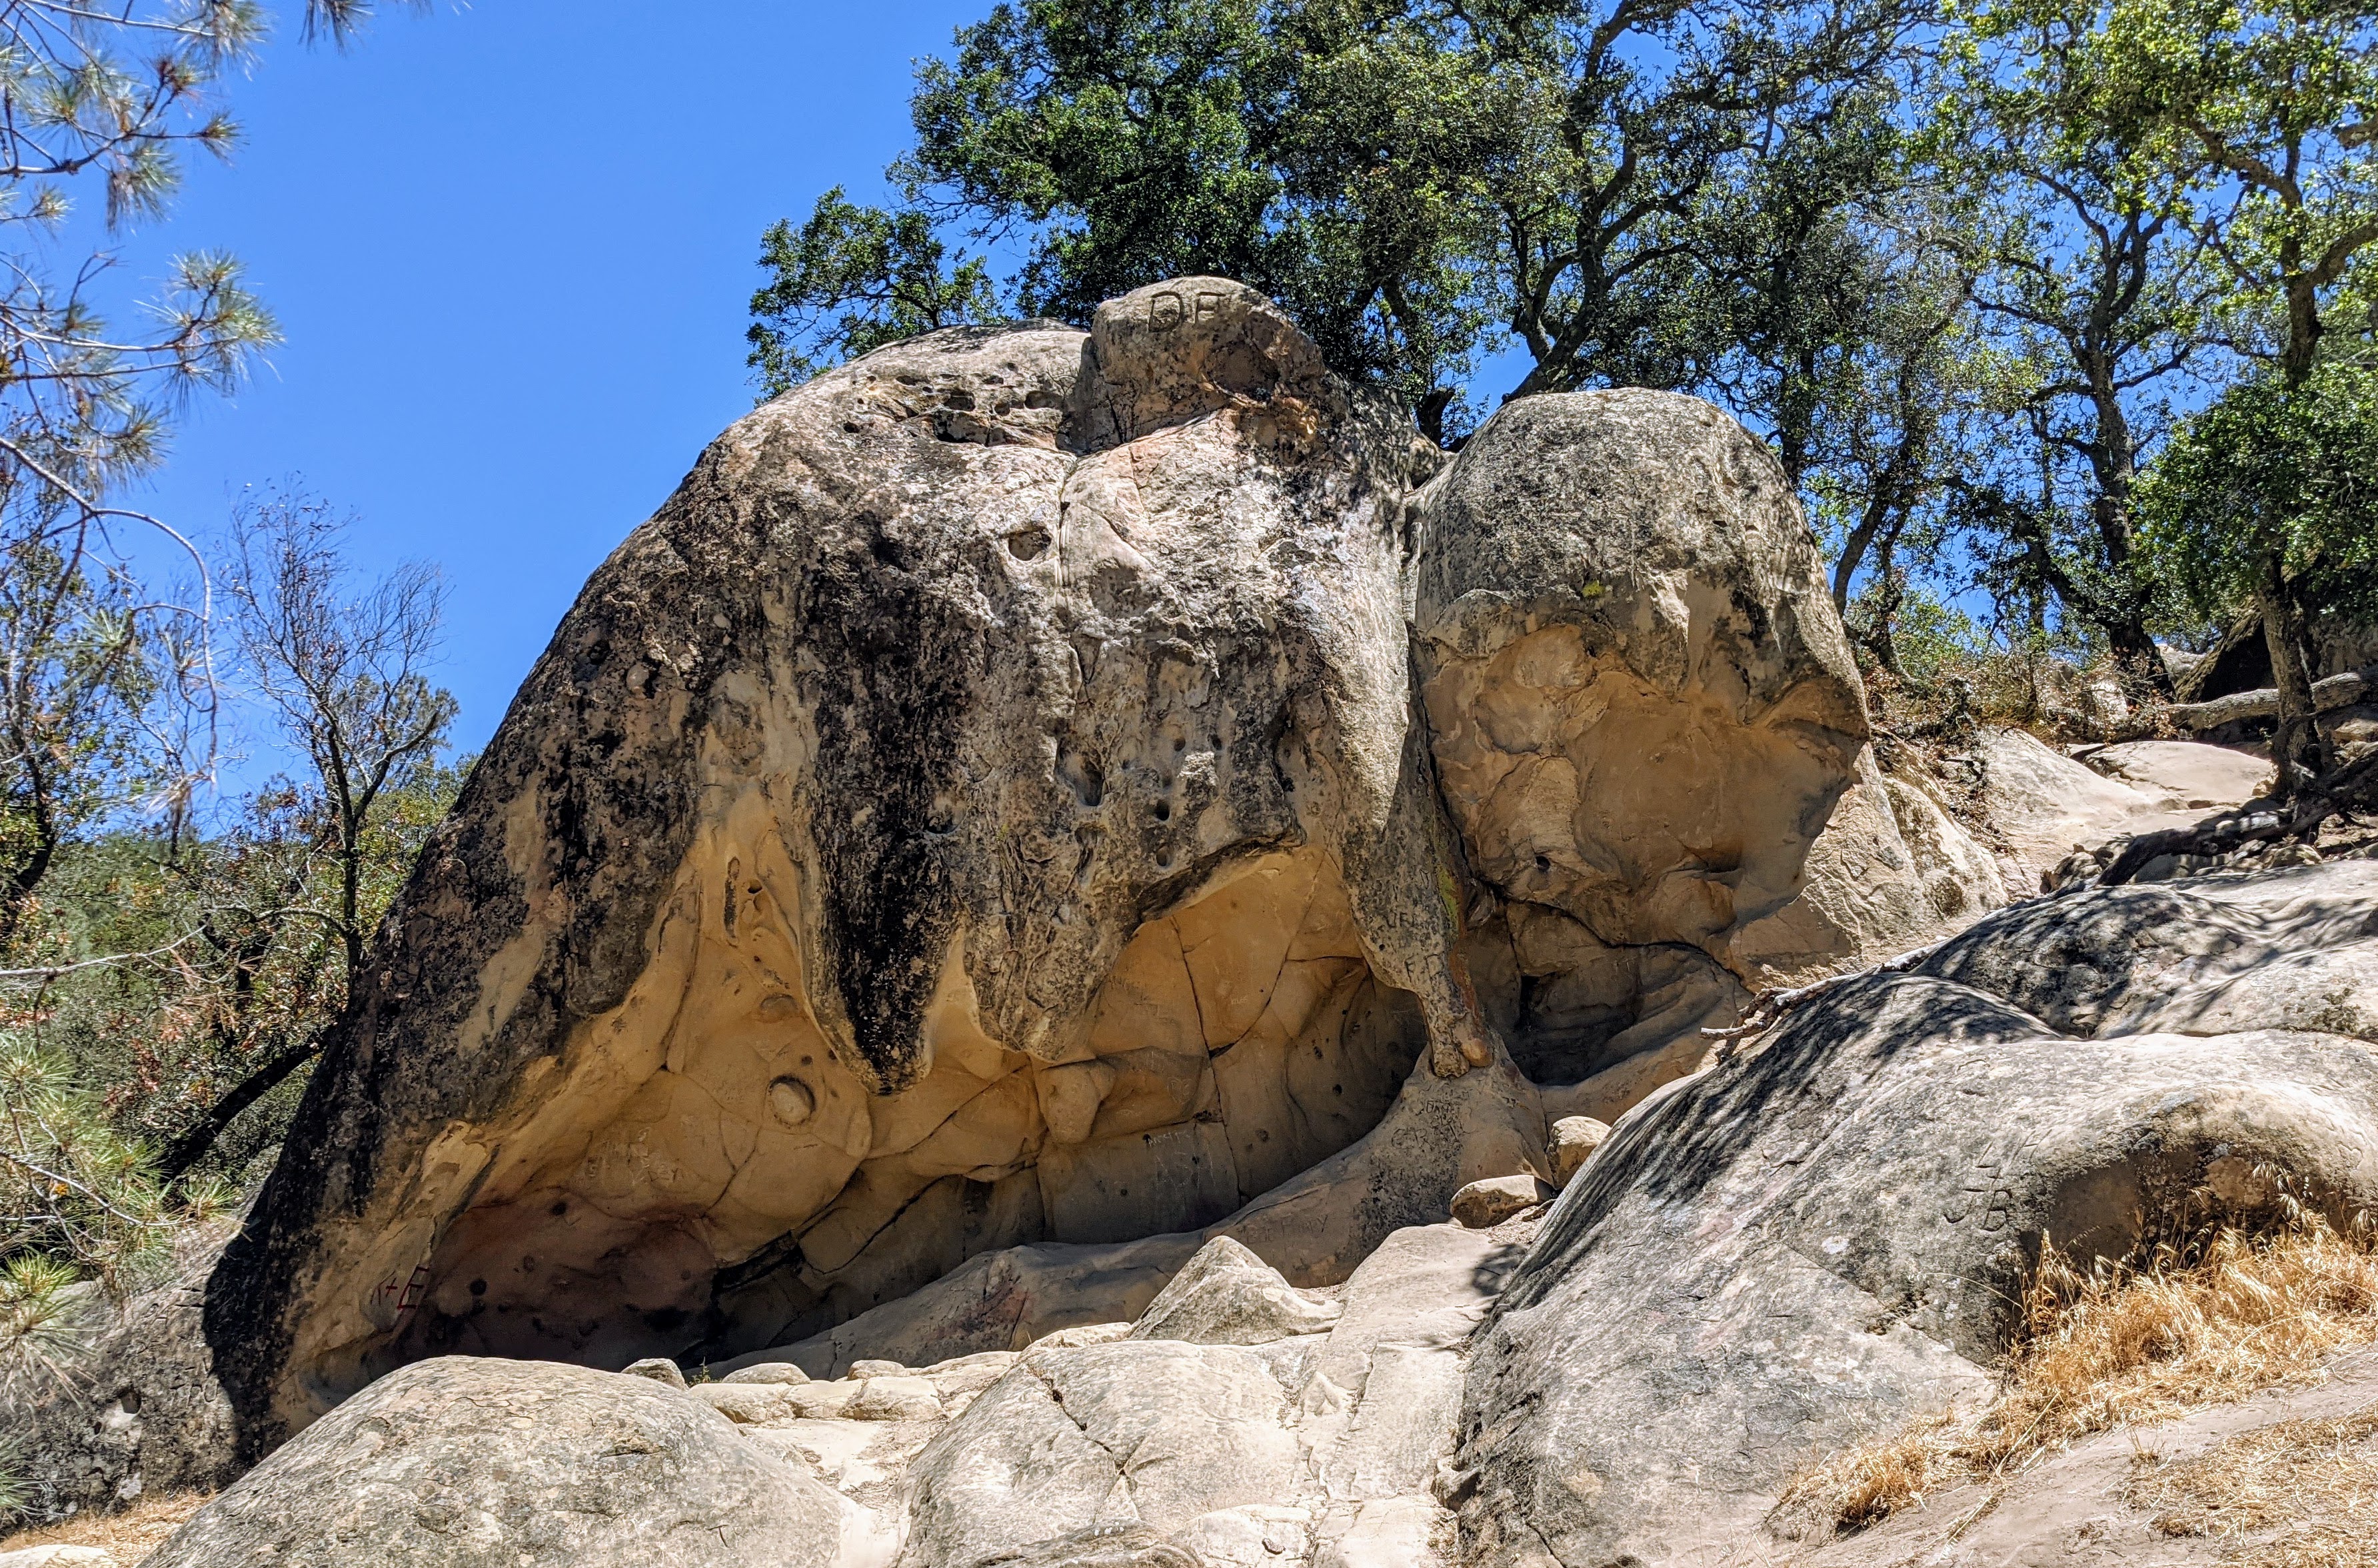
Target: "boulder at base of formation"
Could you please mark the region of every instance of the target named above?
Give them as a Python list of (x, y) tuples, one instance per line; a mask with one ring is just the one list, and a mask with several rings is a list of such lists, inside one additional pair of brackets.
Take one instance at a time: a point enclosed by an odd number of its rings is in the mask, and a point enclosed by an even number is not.
[(743, 1440), (728, 1418), (655, 1381), (542, 1362), (447, 1357), (417, 1363), (385, 1378), (317, 1422), (200, 1511), (147, 1561), (147, 1568), (221, 1568), (264, 1562), (283, 1568), (831, 1568), (842, 1554), (847, 1505), (804, 1469), (787, 1466)]

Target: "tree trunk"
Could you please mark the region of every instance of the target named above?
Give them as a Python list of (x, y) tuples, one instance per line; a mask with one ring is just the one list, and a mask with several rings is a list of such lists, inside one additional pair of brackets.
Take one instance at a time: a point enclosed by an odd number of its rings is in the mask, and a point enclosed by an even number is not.
[(2293, 597), (2286, 581), (2283, 563), (2276, 552), (2267, 552), (2255, 597), (2274, 672), (2274, 686), (2278, 695), (2278, 718), (2272, 747), (2276, 776), (2274, 797), (2282, 801), (2293, 798), (2300, 769), (2314, 774), (2326, 771), (2320, 765), (2320, 742), (2315, 722), (2311, 676), (2304, 664), (2295, 622)]
[(2300, 387), (2309, 377), (2316, 362), (2318, 341), (2325, 329), (2318, 312), (2318, 291), (2311, 273), (2299, 269), (2289, 262), (2285, 288), (2288, 331), (2281, 354), (2282, 379), (2289, 389)]
[(203, 1156), (234, 1119), (318, 1053), (318, 1038), (293, 1047), (269, 1061), (212, 1105), (200, 1120), (174, 1139), (159, 1160), (160, 1179), (170, 1184), (187, 1172)]
[(54, 860), (60, 838), (49, 790), (38, 766), (29, 757), (27, 766), (32, 779), (29, 814), (31, 820), (33, 841), (26, 856), (10, 870), (4, 883), (0, 883), (0, 952), (14, 942), (26, 914), (30, 910), (36, 892)]
[(2141, 617), (2111, 617), (2104, 627), (2127, 694), (2133, 701), (2147, 699), (2168, 702), (2174, 697), (2174, 684), (2161, 653)]
[(1445, 444), (1445, 415), (1458, 389), (1450, 388), (1438, 388), (1433, 389), (1421, 400), (1414, 411), (1415, 425), (1422, 435), (1441, 449)]

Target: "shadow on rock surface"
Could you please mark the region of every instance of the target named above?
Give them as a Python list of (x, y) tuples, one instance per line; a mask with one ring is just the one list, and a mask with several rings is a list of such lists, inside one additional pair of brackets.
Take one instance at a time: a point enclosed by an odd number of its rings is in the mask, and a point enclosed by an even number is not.
[[(1651, 1098), (1619, 1124), (1564, 1193), (1471, 1353), (1461, 1430), (1464, 1548), (1476, 1563), (1686, 1563), (1733, 1550), (1800, 1462), (1986, 1389), (2045, 1237), (2085, 1261), (2216, 1223), (2270, 1226), (2305, 1203), (2342, 1224), (2378, 1211), (2378, 1059), (2362, 1043), (2331, 1034), (2270, 1029), (2245, 1007), (2235, 1030), (2206, 1038), (2162, 1032), (2061, 1035), (2007, 1001), (1930, 974), (1874, 976), (1842, 986), (1788, 1017), (1762, 1047)], [(2128, 1018), (2193, 982), (2195, 971), (2156, 955), (2192, 943), (2172, 903), (2106, 894), (2048, 900), (1988, 919), (1943, 954), (1943, 968), (2010, 977), (2016, 995), (2064, 995), (2039, 950), (2102, 954), (2084, 996), (2120, 993)], [(2366, 915), (2360, 868), (2327, 867), (2312, 876), (2240, 880), (2215, 902), (2296, 941), (2351, 941)]]

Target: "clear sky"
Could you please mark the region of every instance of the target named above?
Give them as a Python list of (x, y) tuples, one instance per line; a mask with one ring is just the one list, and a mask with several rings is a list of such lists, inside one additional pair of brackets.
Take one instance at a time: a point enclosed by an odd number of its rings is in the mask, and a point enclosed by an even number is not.
[(298, 42), (295, 0), (281, 0), (282, 33), (231, 96), (248, 139), (228, 166), (195, 163), (174, 217), (123, 245), (126, 279), (155, 280), (167, 250), (223, 247), (242, 257), (288, 339), (235, 399), (198, 401), (144, 503), (181, 526), (218, 528), (238, 486), (290, 477), (359, 515), (355, 554), (369, 565), (422, 557), (442, 565), (451, 588), (445, 682), (462, 700), (457, 743), (480, 747), (589, 571), (667, 496), (708, 438), (751, 404), (741, 341), (761, 230), (838, 181), (874, 195), (883, 163), (904, 144), (910, 60), (946, 48), (953, 28), (987, 11), (989, 0), (910, 0), (853, 6), (817, 0), (709, 0), (662, 6), (625, 0), (491, 0), (417, 13), (389, 6), (347, 54)]

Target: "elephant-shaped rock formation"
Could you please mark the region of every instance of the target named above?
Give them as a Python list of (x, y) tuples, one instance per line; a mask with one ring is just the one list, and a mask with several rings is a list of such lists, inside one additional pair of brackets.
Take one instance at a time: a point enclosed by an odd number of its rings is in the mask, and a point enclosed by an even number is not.
[[(1799, 894), (1802, 860), (1865, 755), (1864, 697), (1794, 497), (1760, 442), (1698, 401), (1643, 391), (1522, 399), (1448, 461), (1381, 398), (1337, 377), (1276, 306), (1237, 283), (1188, 278), (1108, 302), (1087, 333), (1051, 323), (943, 331), (873, 353), (758, 409), (713, 443), (673, 497), (599, 569), (555, 635), (391, 913), (254, 1213), (210, 1286), (208, 1334), (255, 1453), (394, 1366), (454, 1351), (619, 1367), (651, 1354), (717, 1360), (829, 1333), (893, 1308), (987, 1252), (1075, 1263), (1095, 1249), (1167, 1237), (1155, 1268), (1125, 1268), (1132, 1316), (1205, 1235), (1233, 1234), (1302, 1287), (1337, 1283), (1396, 1227), (1443, 1218), (1452, 1191), (1476, 1178), (1549, 1172), (1541, 1088), (1596, 1085), (1573, 1110), (1606, 1119), (1703, 1058), (1699, 1026), (1734, 1018), (1731, 935)], [(1050, 1324), (974, 1300), (965, 1348), (1017, 1348)]]

